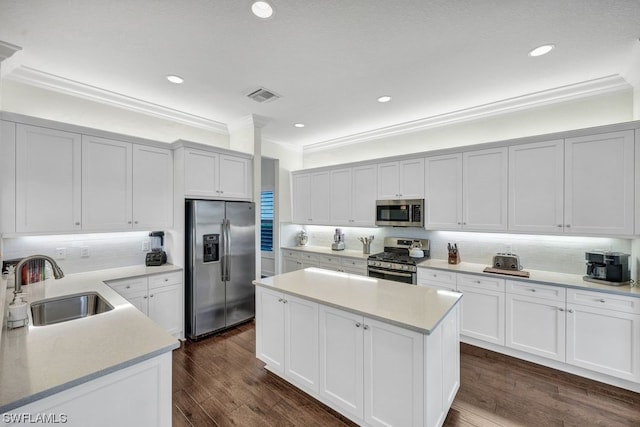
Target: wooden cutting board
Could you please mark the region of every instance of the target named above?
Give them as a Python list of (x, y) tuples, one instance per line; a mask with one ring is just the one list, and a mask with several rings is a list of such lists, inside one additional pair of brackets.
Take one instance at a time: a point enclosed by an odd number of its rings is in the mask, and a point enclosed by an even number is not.
[(507, 275), (520, 277), (524, 277), (528, 278), (531, 274), (527, 271), (521, 270), (518, 271), (514, 270), (507, 270), (499, 269), (491, 267), (487, 267), (483, 270), (484, 272), (493, 273)]

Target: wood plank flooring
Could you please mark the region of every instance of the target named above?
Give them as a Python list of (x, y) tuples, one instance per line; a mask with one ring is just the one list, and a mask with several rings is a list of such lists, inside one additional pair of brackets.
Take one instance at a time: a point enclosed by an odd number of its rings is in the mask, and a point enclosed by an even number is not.
[[(263, 363), (255, 358), (255, 325), (251, 322), (219, 335), (196, 342), (186, 342), (173, 353), (173, 426), (323, 426), (355, 426), (350, 421), (264, 369)], [(461, 344), (461, 386), (444, 426), (607, 426), (640, 426), (640, 394), (624, 390), (467, 345)]]

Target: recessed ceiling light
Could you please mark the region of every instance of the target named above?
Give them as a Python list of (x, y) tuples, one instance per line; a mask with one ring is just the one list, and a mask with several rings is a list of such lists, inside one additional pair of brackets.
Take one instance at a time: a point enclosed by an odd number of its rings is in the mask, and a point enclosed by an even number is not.
[(268, 2), (264, 1), (255, 1), (251, 6), (252, 13), (256, 16), (260, 18), (265, 19), (270, 18), (274, 12), (272, 6)]
[(377, 100), (378, 102), (383, 103), (389, 102), (392, 98), (389, 96), (380, 96)]
[(535, 48), (528, 53), (529, 56), (535, 57), (544, 55), (548, 53), (555, 48), (555, 45), (551, 44), (546, 44), (548, 45), (543, 45)]
[(176, 84), (182, 84), (184, 81), (185, 80), (181, 77), (176, 75), (168, 75), (166, 77), (169, 82)]
[(299, 128), (304, 128), (305, 126), (305, 124), (301, 123), (296, 123), (295, 122), (294, 127)]

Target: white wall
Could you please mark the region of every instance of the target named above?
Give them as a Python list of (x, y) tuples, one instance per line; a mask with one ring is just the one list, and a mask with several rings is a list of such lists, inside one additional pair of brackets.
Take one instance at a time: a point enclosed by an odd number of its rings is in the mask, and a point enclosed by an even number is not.
[(9, 80), (3, 79), (1, 83), (2, 95), (0, 109), (4, 111), (108, 131), (169, 143), (179, 139), (202, 143), (225, 148), (229, 148), (230, 140), (229, 135), (182, 124), (148, 115), (95, 102)]
[(282, 144), (277, 144), (262, 139), (262, 155), (274, 159), (279, 159), (279, 203), (278, 207), (279, 211), (279, 222), (291, 222), (291, 206), (290, 171), (301, 169), (303, 168), (302, 155), (302, 151), (295, 147)]
[(449, 125), (436, 127), (415, 132), (318, 151), (304, 151), (303, 156), (304, 168), (309, 168), (370, 159), (497, 141), (628, 121), (633, 120), (633, 89), (568, 101)]

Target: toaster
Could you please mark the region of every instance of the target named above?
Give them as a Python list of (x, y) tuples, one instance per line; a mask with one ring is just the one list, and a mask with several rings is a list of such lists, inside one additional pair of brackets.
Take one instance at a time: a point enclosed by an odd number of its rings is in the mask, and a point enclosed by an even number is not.
[(509, 253), (497, 253), (493, 258), (493, 268), (507, 270), (517, 271), (522, 269), (518, 255), (513, 254)]

